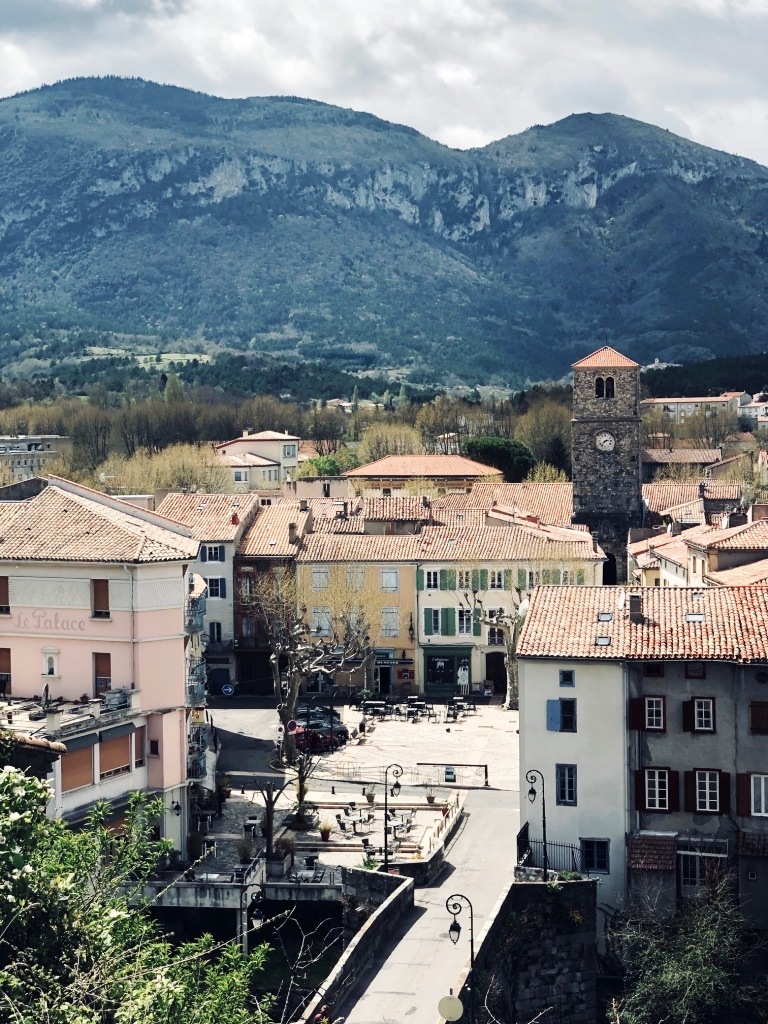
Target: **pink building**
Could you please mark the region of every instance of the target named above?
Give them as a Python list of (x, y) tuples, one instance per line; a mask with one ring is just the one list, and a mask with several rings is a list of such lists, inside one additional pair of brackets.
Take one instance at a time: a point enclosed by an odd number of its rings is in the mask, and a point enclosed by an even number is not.
[(200, 642), (205, 604), (205, 581), (187, 572), (199, 546), (187, 527), (71, 482), (54, 477), (0, 489), (0, 695), (5, 691), (4, 724), (17, 731), (64, 743), (66, 752), (53, 767), (51, 815), (78, 821), (98, 799), (111, 801), (117, 819), (132, 790), (148, 790), (162, 795), (166, 806), (162, 831), (184, 853), (189, 825), (188, 778), (212, 786), (207, 730), (201, 708), (205, 698), (205, 671)]

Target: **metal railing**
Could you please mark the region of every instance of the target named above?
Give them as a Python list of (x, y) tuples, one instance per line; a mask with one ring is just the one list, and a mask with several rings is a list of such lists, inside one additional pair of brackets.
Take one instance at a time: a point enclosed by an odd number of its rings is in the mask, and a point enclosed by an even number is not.
[[(547, 841), (546, 848), (548, 869), (552, 871), (570, 871), (589, 874), (584, 867), (581, 849), (573, 844)], [(528, 822), (519, 830), (517, 838), (517, 862), (519, 866), (544, 868), (544, 844), (542, 839), (530, 838)]]
[(185, 693), (185, 701), (188, 706), (193, 706), (204, 703), (206, 699), (206, 689), (205, 682), (190, 681), (186, 684)]
[(219, 655), (230, 654), (234, 652), (235, 642), (231, 639), (216, 641), (209, 641), (205, 649), (207, 654), (214, 655)]
[(203, 749), (187, 756), (187, 777), (190, 779), (203, 779), (206, 775), (206, 753)]

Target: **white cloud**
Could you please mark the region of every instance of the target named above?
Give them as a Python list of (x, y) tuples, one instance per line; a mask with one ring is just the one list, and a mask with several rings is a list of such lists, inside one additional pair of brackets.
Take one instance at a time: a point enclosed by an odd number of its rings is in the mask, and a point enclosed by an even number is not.
[(99, 74), (135, 75), (227, 96), (295, 94), (366, 111), (413, 127), (447, 144), (466, 149), (583, 110), (623, 113), (676, 131), (707, 144), (768, 162), (765, 98), (768, 94), (768, 0), (560, 0), (348, 0), (116, 0), (4, 0), (0, 6), (0, 95), (74, 75)]

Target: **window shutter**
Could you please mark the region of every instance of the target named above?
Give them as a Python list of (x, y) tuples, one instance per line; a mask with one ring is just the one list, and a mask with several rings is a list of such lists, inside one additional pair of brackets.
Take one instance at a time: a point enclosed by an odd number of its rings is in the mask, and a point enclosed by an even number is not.
[(473, 613), (473, 635), (477, 637), (481, 636), (482, 632), (481, 613), (479, 609), (475, 609)]
[(646, 799), (645, 776), (645, 771), (642, 769), (635, 771), (635, 811), (642, 812), (646, 811)]
[(561, 572), (559, 568), (557, 568), (552, 571), (552, 580), (553, 584), (557, 585), (561, 585)]
[(226, 598), (226, 579), (222, 577), (219, 584), (219, 596), (222, 598)]
[(424, 632), (426, 636), (432, 635), (432, 609), (428, 608), (424, 608)]
[(715, 734), (717, 725), (716, 720), (716, 701), (714, 698), (712, 701), (712, 733)]
[[(693, 813), (696, 811), (696, 799), (695, 776), (695, 772), (691, 771), (684, 771), (684, 808), (686, 812)], [(671, 804), (671, 793), (670, 795), (670, 806)]]
[(443, 635), (450, 636), (455, 635), (455, 609), (451, 608), (443, 608), (441, 611), (441, 631)]
[(448, 590), (455, 590), (457, 585), (457, 575), (455, 570), (446, 570), (446, 582)]
[(636, 698), (629, 701), (629, 728), (635, 730), (645, 730), (645, 702), (644, 698)]
[(525, 569), (519, 568), (517, 571), (518, 589), (522, 590), (526, 590), (527, 580), (527, 573)]
[(418, 569), (416, 574), (417, 584), (417, 591), (424, 591), (424, 570)]
[(547, 731), (560, 731), (560, 700), (547, 700), (546, 704), (547, 726)]
[(471, 573), (471, 580), (472, 590), (476, 591), (480, 589), (480, 575), (478, 570), (473, 569)]
[(669, 798), (669, 808), (670, 812), (678, 812), (680, 809), (680, 795), (679, 772), (675, 771), (668, 771)]
[(719, 814), (730, 814), (730, 773), (726, 772), (719, 772)]
[(219, 561), (223, 563), (224, 561), (225, 563), (225, 546), (220, 544), (219, 549)]
[(551, 582), (551, 571), (548, 569), (543, 569), (541, 575), (542, 585), (549, 585)]
[(583, 585), (585, 581), (585, 574), (583, 569), (579, 569), (576, 573), (576, 581), (577, 585)]
[(200, 561), (204, 563), (207, 562), (207, 545), (203, 544), (200, 547), (200, 551), (199, 555)]
[(482, 569), (480, 571), (480, 590), (485, 591), (488, 589), (488, 579), (489, 577), (488, 570)]
[(513, 574), (512, 570), (506, 569), (503, 572), (503, 585), (505, 591), (511, 591), (513, 588)]
[(446, 570), (441, 569), (439, 572), (439, 589), (444, 592), (447, 588), (447, 575)]
[(11, 674), (11, 648), (0, 648), (0, 673), (7, 674)]
[(738, 816), (748, 816), (751, 812), (751, 775), (748, 773), (737, 773), (737, 810), (736, 812)]
[(690, 732), (694, 731), (695, 716), (694, 715), (694, 703), (692, 698), (691, 700), (684, 701), (682, 705), (682, 727), (683, 731)]

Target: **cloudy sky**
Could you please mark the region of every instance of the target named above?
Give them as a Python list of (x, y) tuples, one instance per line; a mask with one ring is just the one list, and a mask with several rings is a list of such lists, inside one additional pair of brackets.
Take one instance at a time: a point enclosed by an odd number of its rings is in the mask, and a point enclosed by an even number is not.
[(362, 110), (411, 126), (450, 146), (468, 148), (580, 111), (620, 113), (662, 126), (696, 141), (768, 164), (768, 0), (377, 0), (117, 0), (0, 0), (0, 96), (70, 76), (111, 74), (138, 76), (228, 97), (292, 94)]

